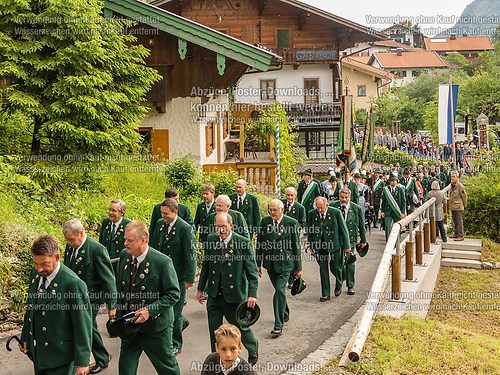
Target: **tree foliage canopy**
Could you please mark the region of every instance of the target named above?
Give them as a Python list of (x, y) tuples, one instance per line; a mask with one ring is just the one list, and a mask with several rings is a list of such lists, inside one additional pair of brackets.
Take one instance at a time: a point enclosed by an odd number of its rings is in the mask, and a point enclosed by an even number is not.
[(135, 130), (147, 110), (141, 103), (153, 83), (160, 78), (156, 71), (143, 65), (149, 52), (144, 46), (132, 45), (136, 38), (123, 33), (124, 28), (132, 26), (130, 21), (113, 19), (105, 20), (102, 15), (102, 1), (95, 0), (3, 0), (0, 12), (0, 78), (11, 80), (9, 85), (0, 87), (2, 115), (19, 120), (19, 126), (29, 132), (30, 145), (25, 145), (25, 150), (35, 154), (46, 153), (114, 153), (131, 149), (137, 144), (139, 136)]

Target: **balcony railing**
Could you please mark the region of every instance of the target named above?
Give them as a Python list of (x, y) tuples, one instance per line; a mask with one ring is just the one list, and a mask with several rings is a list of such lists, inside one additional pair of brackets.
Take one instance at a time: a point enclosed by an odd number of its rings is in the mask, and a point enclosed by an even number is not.
[(330, 125), (340, 125), (341, 109), (340, 102), (334, 103), (303, 104), (285, 104), (285, 109), (290, 119), (290, 121), (299, 126)]

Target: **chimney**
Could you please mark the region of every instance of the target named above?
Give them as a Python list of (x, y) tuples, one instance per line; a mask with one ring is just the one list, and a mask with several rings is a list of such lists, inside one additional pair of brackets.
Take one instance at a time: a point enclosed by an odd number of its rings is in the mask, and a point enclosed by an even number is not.
[(402, 56), (403, 48), (401, 47), (397, 47), (396, 50), (397, 56)]
[(457, 36), (456, 34), (451, 34), (450, 36), (450, 40), (456, 40)]

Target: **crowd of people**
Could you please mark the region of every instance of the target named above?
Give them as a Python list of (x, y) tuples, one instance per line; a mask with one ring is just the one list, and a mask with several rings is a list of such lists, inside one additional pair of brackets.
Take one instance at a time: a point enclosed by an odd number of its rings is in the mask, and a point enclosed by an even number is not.
[[(444, 145), (435, 145), (431, 137), (424, 132), (417, 131), (412, 134), (409, 130), (405, 132), (401, 131), (400, 133), (396, 134), (388, 130), (385, 133), (382, 129), (378, 129), (374, 134), (374, 145), (384, 147), (391, 151), (399, 150), (406, 153), (414, 158), (424, 158), (440, 160), (451, 163), (453, 154), (452, 145), (448, 144)], [(464, 156), (476, 156), (478, 152), (478, 148), (476, 143), (472, 141), (458, 141), (454, 143), (457, 163), (458, 168), (466, 170), (468, 173), (470, 168), (464, 158)], [(362, 130), (355, 129), (354, 136), (355, 143), (363, 143), (364, 133)]]
[[(110, 202), (107, 218), (103, 220), (98, 241), (86, 234), (83, 224), (77, 219), (68, 220), (62, 230), (67, 243), (63, 255), (54, 236), (44, 235), (35, 240), (31, 249), (34, 265), (31, 276), (27, 309), (23, 326), (21, 351), (33, 357), (36, 374), (96, 374), (107, 368), (111, 357), (104, 344), (96, 320), (101, 305), (106, 304), (110, 331), (115, 322), (124, 322), (125, 328), (117, 334), (121, 340), (118, 368), (121, 375), (137, 374), (140, 355), (144, 352), (159, 374), (180, 374), (176, 357), (182, 353), (183, 336), (190, 323), (183, 313), (187, 290), (195, 286), (197, 302), (206, 305), (211, 351), (205, 362), (202, 374), (255, 374), (252, 368), (259, 360), (259, 343), (250, 326), (241, 322), (238, 310), (255, 311), (260, 277), (266, 272), (274, 289), (273, 300), (274, 324), (269, 334), (271, 338), (281, 337), (291, 316), (286, 290), (302, 279), (302, 256), (308, 251), (318, 263), (320, 280), (319, 303), (325, 303), (340, 295), (345, 284), (348, 295), (355, 295), (355, 261), (367, 254), (366, 224), (376, 226), (381, 219), (388, 234), (393, 223), (408, 214), (435, 190), (439, 190), (451, 182), (458, 199), (465, 199), (461, 204), (452, 205), (452, 210), (463, 210), (467, 202), (465, 192), (448, 166), (430, 166), (425, 165), (400, 170), (398, 164), (383, 170), (363, 171), (345, 180), (340, 170), (331, 169), (327, 180), (319, 183), (309, 169), (302, 172), (302, 179), (297, 187), (286, 187), (285, 199), (272, 199), (268, 206), (268, 216), (262, 217), (257, 197), (247, 192), (246, 180), (238, 179), (233, 195), (217, 195), (212, 184), (203, 185), (202, 196), (193, 220), (189, 207), (180, 203), (176, 188), (167, 188), (164, 201), (154, 206), (149, 227), (143, 221), (126, 219), (126, 204), (119, 198)], [(201, 272), (196, 286), (194, 280), (201, 251)], [(248, 362), (238, 357), (243, 345), (248, 351)], [(456, 240), (463, 240), (463, 226), (457, 225)], [(330, 281), (330, 272), (335, 280), (332, 288)], [(91, 353), (95, 362), (89, 366)], [(230, 325), (223, 325), (224, 318)]]

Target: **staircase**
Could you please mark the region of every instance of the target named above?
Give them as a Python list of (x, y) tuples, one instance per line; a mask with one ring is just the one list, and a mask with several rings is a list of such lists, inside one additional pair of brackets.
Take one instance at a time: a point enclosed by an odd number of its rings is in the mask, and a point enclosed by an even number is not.
[(456, 267), (480, 269), (482, 268), (481, 257), (482, 241), (478, 239), (466, 239), (463, 241), (454, 241), (450, 238), (447, 243), (442, 243), (441, 261), (441, 265), (447, 267)]

